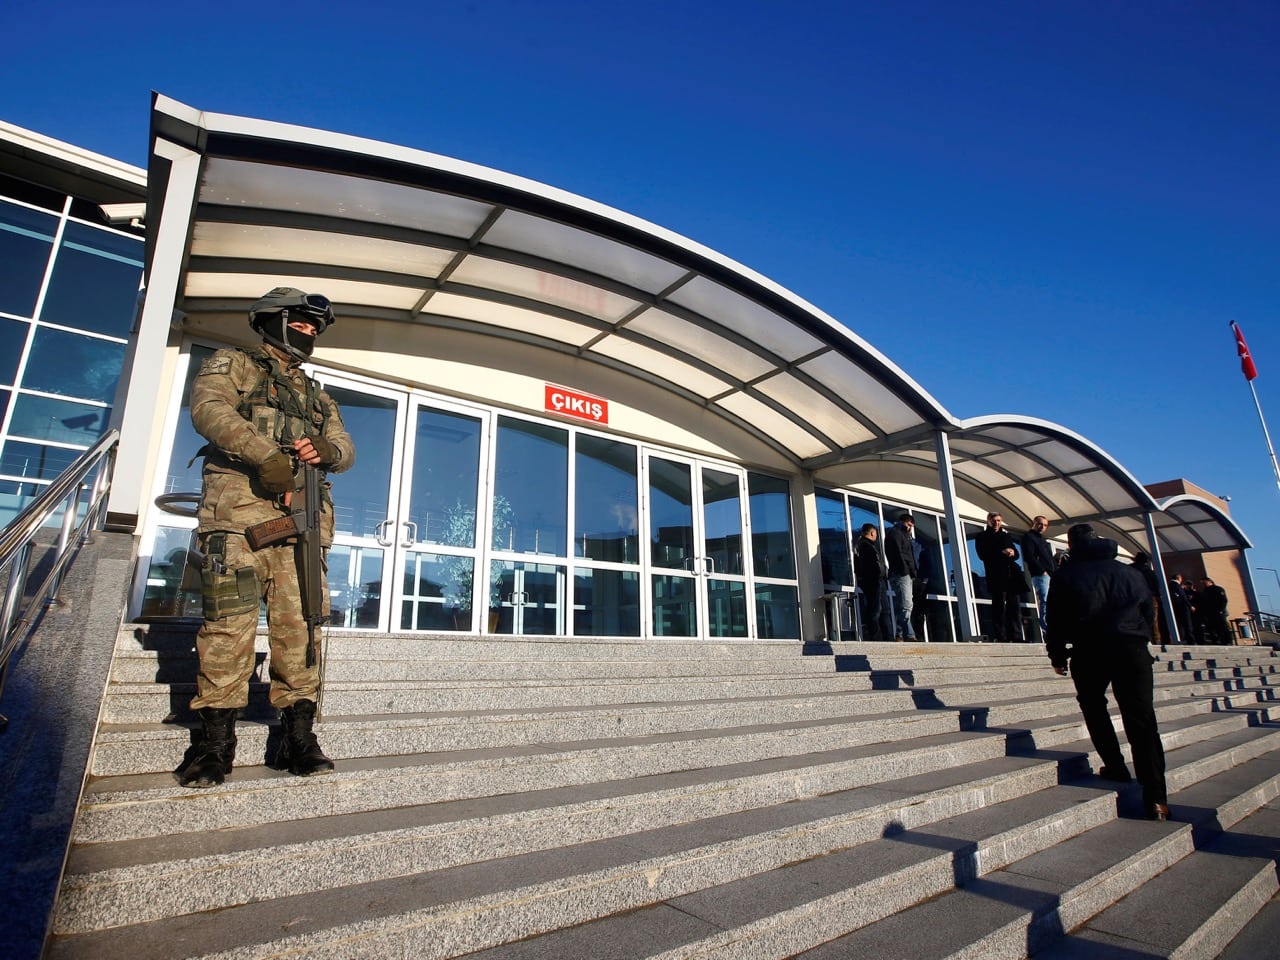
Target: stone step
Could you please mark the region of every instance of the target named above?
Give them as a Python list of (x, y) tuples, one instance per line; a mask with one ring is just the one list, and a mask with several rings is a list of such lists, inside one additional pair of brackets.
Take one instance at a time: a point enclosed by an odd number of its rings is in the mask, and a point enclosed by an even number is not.
[[(486, 818), (448, 827), (454, 833), (467, 828), (473, 836), (451, 841), (421, 826), (414, 857), (401, 865), (335, 844), (328, 859), (315, 843), (274, 847), (269, 864), (257, 856), (239, 865), (227, 853), (204, 857), (170, 876), (164, 864), (147, 864), (83, 874), (71, 863), (57, 922), (60, 934), (112, 926), (113, 920), (136, 919), (137, 908), (156, 921), (197, 909), (223, 908), (253, 914), (273, 891), (291, 896), (289, 908), (331, 925), (343, 916), (353, 919), (378, 916), (380, 897), (400, 898), (411, 887), (419, 904), (439, 901), (447, 909), (430, 911), (407, 924), (422, 931), (443, 922), (450, 931), (434, 930), (433, 937), (451, 945), (450, 952), (407, 950), (405, 956), (450, 956), (486, 945), (485, 938), (505, 940), (532, 921), (547, 929), (574, 920), (574, 913), (640, 906), (680, 890), (693, 891), (727, 878), (757, 873), (866, 842), (911, 825), (1020, 800), (1032, 813), (1000, 825), (1006, 840), (1073, 834), (1114, 816), (1114, 800), (1106, 790), (1091, 786), (1060, 788), (1057, 761), (1003, 757), (963, 769), (953, 768), (853, 789), (693, 819), (687, 815), (660, 825), (621, 822), (605, 803), (594, 817), (556, 809), (536, 816), (517, 810), (494, 825)], [(316, 893), (325, 909), (315, 911), (296, 902), (303, 893)], [(407, 879), (388, 885), (388, 868), (398, 868)], [(484, 913), (483, 931), (471, 931), (476, 913)], [(361, 884), (335, 900), (344, 885)], [(477, 844), (488, 847), (481, 855), (468, 848)], [(395, 927), (405, 921), (393, 916), (385, 919)], [(1022, 799), (1039, 796), (1039, 805)]]
[(1280, 894), (1276, 894), (1252, 917), (1219, 955), (1218, 960), (1257, 960), (1273, 955), (1280, 940)]
[[(956, 957), (1007, 957), (1066, 958), (1171, 956), (1134, 943), (1114, 944), (1118, 952), (1109, 954), (1100, 943), (1086, 944), (1065, 933), (1091, 921), (1120, 897), (1138, 897), (1162, 886), (1167, 873), (1185, 870), (1186, 858), (1196, 858), (1196, 849), (1259, 808), (1280, 789), (1280, 759), (1271, 755), (1195, 785), (1195, 789), (1170, 795), (1175, 815), (1182, 823), (1151, 824), (1125, 819), (1080, 835), (1058, 849), (1035, 855), (949, 893), (800, 954), (805, 960), (827, 960), (864, 956), (900, 960), (941, 960)], [(1155, 929), (1167, 929), (1203, 908), (1187, 906), (1211, 901), (1217, 885), (1207, 884), (1200, 888), (1149, 900), (1142, 914), (1144, 923)], [(1229, 800), (1223, 807), (1204, 806), (1213, 795)], [(1214, 957), (1216, 953), (1186, 952), (1177, 955)], [(1138, 844), (1149, 834), (1152, 841), (1144, 851)], [(1270, 952), (1241, 955), (1256, 960)]]
[[(870, 691), (854, 695), (826, 694), (815, 697), (770, 697), (707, 701), (601, 705), (567, 709), (441, 711), (423, 714), (340, 715), (327, 710), (317, 729), (326, 750), (335, 758), (389, 756), (596, 739), (623, 738), (769, 724), (799, 723), (916, 711), (909, 691)], [(99, 731), (93, 761), (93, 773), (99, 777), (174, 770), (190, 743), (194, 717), (183, 724), (106, 724)], [(249, 711), (250, 721), (237, 724), (245, 758), (266, 756), (266, 741), (277, 720), (264, 708)]]
[[(585, 685), (567, 679), (560, 682), (518, 681), (444, 681), (330, 682), (325, 685), (323, 709), (334, 714), (418, 713), (461, 710), (566, 707), (608, 704), (660, 703), (670, 700), (723, 700), (747, 697), (843, 694), (874, 689), (868, 677), (849, 674), (800, 678), (791, 676), (709, 679), (597, 680)], [(103, 720), (109, 723), (153, 722), (168, 716), (188, 715), (187, 706), (196, 689), (192, 683), (159, 684), (110, 684), (105, 697)], [(250, 699), (264, 700), (265, 684), (251, 682)]]
[[(770, 835), (787, 837), (784, 852), (751, 838), (750, 864), (738, 864), (717, 884), (724, 862), (708, 863), (710, 851), (729, 856), (719, 822), (678, 828), (709, 833), (712, 847), (680, 847), (666, 831), (450, 868), (412, 876), (155, 921), (143, 926), (54, 938), (48, 960), (110, 955), (115, 947), (140, 960), (164, 956), (370, 956), (456, 957), (466, 954), (476, 960), (588, 956), (633, 957), (782, 957), (815, 946), (805, 957), (920, 957), (960, 955), (928, 949), (937, 937), (989, 920), (993, 903), (1009, 913), (986, 939), (957, 940), (966, 956), (1024, 956), (1030, 926), (1050, 927), (1074, 916), (1081, 923), (1193, 850), (1191, 825), (1114, 819), (1114, 801), (1104, 789), (1076, 795), (1055, 814), (1038, 805), (1087, 785), (1045, 786), (1041, 791), (943, 804), (946, 812), (908, 799), (927, 795), (919, 777), (890, 784), (902, 792), (897, 808), (861, 808), (867, 820), (851, 834), (838, 826), (813, 847), (796, 838), (796, 825), (819, 827), (806, 810)], [(193, 945), (191, 953), (174, 953), (174, 942)], [(1022, 947), (1023, 953), (990, 949), (1002, 944)], [(725, 820), (723, 830), (744, 821), (738, 814)], [(817, 945), (851, 930), (859, 931), (821, 947)], [(1274, 763), (1267, 778), (1273, 789), (1278, 779)]]
[[(626, 737), (827, 720), (855, 722), (866, 713), (851, 713), (845, 698), (827, 696), (811, 700), (772, 699), (600, 707), (574, 711), (548, 710), (533, 713), (469, 712), (417, 717), (407, 715), (347, 718), (331, 714), (317, 727), (327, 754), (335, 760), (494, 748), (543, 743)], [(97, 778), (175, 771), (190, 746), (194, 721), (183, 724), (107, 724), (98, 733), (91, 771)], [(1080, 722), (1073, 697), (1019, 699), (1012, 711), (1003, 711), (1000, 703), (984, 708), (983, 728), (1000, 726), (991, 716), (1023, 724), (1064, 715)], [(240, 758), (265, 758), (276, 723), (270, 722), (241, 722), (237, 728)], [(858, 710), (880, 709), (876, 716), (892, 723), (895, 705), (904, 716), (916, 714), (908, 692), (887, 691), (883, 694), (858, 694)], [(1210, 702), (1185, 699), (1162, 701), (1158, 712), (1162, 720), (1209, 711)], [(962, 715), (953, 729), (978, 729), (975, 719)]]
[[(295, 877), (296, 871), (277, 869), (286, 862), (307, 863), (317, 873), (306, 880), (312, 890), (326, 889), (330, 878), (357, 875), (360, 883), (419, 873), (424, 859), (449, 846), (438, 834), (425, 838), (417, 828), (380, 829), (366, 836), (354, 836), (348, 822), (338, 837), (281, 845), (277, 831), (265, 831), (273, 838), (269, 856), (252, 847), (233, 856), (224, 849), (196, 864), (189, 855), (174, 861), (171, 856), (208, 841), (204, 838), (230, 835), (243, 823), (279, 822), (378, 809), (366, 798), (363, 806), (340, 808), (320, 793), (345, 775), (337, 774), (305, 781), (289, 778), (274, 803), (243, 784), (205, 791), (171, 790), (167, 797), (109, 797), (116, 821), (110, 824), (105, 809), (95, 821), (91, 804), (85, 804), (78, 831), (102, 843), (100, 850), (81, 846), (71, 855), (59, 911), (69, 911), (58, 930), (80, 931), (71, 915), (102, 917), (113, 902), (117, 911), (161, 910), (192, 902), (187, 893), (171, 900), (148, 888), (138, 893), (138, 885), (160, 884), (170, 891), (183, 889), (184, 877), (215, 878), (226, 899), (213, 902), (207, 890), (201, 901), (208, 909), (282, 895), (278, 876)], [(606, 823), (623, 834), (654, 827), (654, 817), (669, 826), (747, 811), (794, 799), (882, 784), (887, 772), (954, 776), (956, 764), (1019, 759), (1005, 756), (1002, 739), (946, 735), (919, 738), (910, 749), (870, 749), (830, 752), (822, 766), (794, 764), (761, 773), (759, 765), (741, 764), (732, 769), (738, 779), (726, 780), (723, 770), (692, 771), (664, 778), (650, 776), (635, 784), (619, 784), (605, 804)], [(1280, 731), (1248, 729), (1219, 737), (1225, 750), (1242, 757), (1251, 733), (1255, 756), (1268, 742), (1280, 750)], [(1196, 774), (1211, 772), (1196, 744), (1170, 751), (1170, 782), (1190, 782), (1193, 774), (1183, 769), (1189, 760)], [(598, 817), (556, 809), (550, 828), (554, 843), (568, 843), (565, 824), (580, 820), (593, 824)], [(402, 802), (428, 803), (433, 799), (426, 790), (396, 791)], [(200, 831), (174, 851), (172, 834), (177, 829)], [(514, 842), (512, 829), (498, 831), (496, 840), (505, 852)], [(120, 857), (162, 857), (161, 861), (119, 866)], [(464, 845), (475, 855), (476, 829), (464, 831)], [(441, 798), (465, 796), (467, 791), (449, 784)], [(385, 776), (372, 781), (380, 799), (387, 795)], [(1068, 748), (1056, 754), (1067, 764), (1081, 754)], [(495, 824), (488, 817), (480, 833), (493, 838)], [(546, 821), (539, 818), (539, 842), (546, 842)], [(303, 802), (302, 813), (290, 808), (290, 800)], [(140, 843), (123, 843), (120, 838), (149, 838)], [(116, 921), (93, 921), (108, 926), (125, 920), (120, 912)], [(105, 825), (112, 832), (94, 836)]]
[[(467, 680), (516, 681), (573, 679), (583, 684), (598, 679), (719, 678), (763, 676), (832, 676), (831, 663), (797, 656), (790, 660), (743, 658), (730, 661), (704, 661), (689, 659), (602, 661), (587, 659), (542, 660), (527, 662), (509, 659), (487, 661), (423, 658), (408, 651), (403, 657), (338, 657), (331, 649), (325, 678), (330, 681), (452, 681)], [(193, 651), (181, 654), (141, 650), (115, 659), (111, 677), (113, 683), (194, 682), (198, 669), (198, 659)], [(259, 658), (259, 669), (265, 672), (271, 660), (265, 651)]]
[[(1097, 957), (1117, 949), (1152, 958), (1216, 958), (1280, 889), (1274, 859), (1249, 854), (1257, 849), (1256, 842), (1243, 842), (1229, 833), (1219, 835), (1037, 955), (1037, 960), (1062, 960), (1089, 955)], [(1269, 837), (1273, 848), (1280, 842), (1280, 820), (1272, 810), (1253, 815), (1240, 824), (1240, 829), (1254, 838)], [(1276, 955), (1274, 942), (1256, 958)]]
[[(612, 785), (608, 793), (628, 793), (672, 789), (720, 802), (732, 794), (748, 805), (773, 802), (776, 797), (847, 789), (883, 778), (939, 769), (947, 764), (975, 762), (1006, 754), (1004, 737), (958, 732), (931, 733), (898, 742), (819, 748), (801, 730), (789, 736), (742, 737), (733, 745), (712, 739), (682, 742), (663, 737), (625, 747), (615, 744), (570, 750), (563, 745), (534, 750), (488, 751), (346, 762), (335, 773), (303, 780), (263, 767), (237, 768), (225, 784), (199, 791), (180, 787), (167, 774), (119, 778), (95, 784), (85, 793), (74, 834), (75, 843), (88, 843), (156, 836), (172, 832), (234, 828), (248, 818), (260, 823), (388, 809), (399, 806), (492, 796), (511, 792)], [(920, 724), (946, 723), (946, 714), (920, 718)], [(911, 729), (882, 726), (879, 736)]]

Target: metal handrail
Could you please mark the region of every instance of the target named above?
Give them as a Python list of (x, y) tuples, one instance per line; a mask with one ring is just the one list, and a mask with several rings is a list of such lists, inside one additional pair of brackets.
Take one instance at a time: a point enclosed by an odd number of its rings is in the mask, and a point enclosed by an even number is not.
[[(13, 653), (26, 641), (46, 606), (56, 600), (63, 573), (102, 518), (107, 495), (110, 491), (119, 437), (118, 431), (112, 429), (86, 451), (0, 532), (0, 575), (7, 575), (7, 584), (0, 612), (0, 698)], [(60, 507), (63, 511), (62, 524), (53, 562), (44, 580), (30, 595), (26, 590), (35, 537)], [(90, 492), (84, 519), (75, 525), (85, 490)], [(8, 720), (0, 714), (0, 733), (7, 727)], [(90, 484), (88, 479), (96, 469), (97, 473)]]

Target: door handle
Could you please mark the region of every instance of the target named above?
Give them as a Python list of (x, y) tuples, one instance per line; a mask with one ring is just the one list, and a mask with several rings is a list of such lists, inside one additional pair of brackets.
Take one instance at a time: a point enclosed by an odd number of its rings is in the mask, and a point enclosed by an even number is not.
[(401, 546), (408, 547), (413, 546), (417, 539), (417, 525), (415, 522), (407, 521), (399, 525), (406, 528), (407, 538), (401, 542)]
[(393, 544), (391, 537), (387, 535), (387, 528), (395, 523), (393, 520), (387, 519), (375, 525), (375, 538), (379, 545), (385, 547), (391, 547)]

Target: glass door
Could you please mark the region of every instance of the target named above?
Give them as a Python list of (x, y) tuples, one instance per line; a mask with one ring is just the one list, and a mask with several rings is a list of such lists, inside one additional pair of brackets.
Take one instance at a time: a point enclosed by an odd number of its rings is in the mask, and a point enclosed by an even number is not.
[(405, 466), (399, 488), (398, 508), (394, 517), (394, 569), (392, 629), (399, 631), (468, 632), (488, 629), (483, 617), (487, 605), (474, 601), (483, 589), (480, 533), (488, 523), (488, 497), (481, 497), (488, 417), (467, 407), (410, 397), (404, 444)]
[(397, 441), (404, 434), (407, 404), (406, 393), (324, 375), (318, 378), (340, 408), (342, 419), (356, 446), (356, 458), (351, 470), (331, 476), (336, 535), (328, 556), (328, 582), (331, 599), (331, 623), (334, 627), (385, 631), (391, 628), (389, 582), (397, 531), (395, 521), (402, 470), (402, 445)]
[(748, 570), (752, 567), (747, 552), (749, 523), (745, 473), (734, 468), (647, 451), (645, 461), (649, 537), (647, 545), (650, 574), (649, 612), (652, 636), (712, 638), (745, 638), (753, 636), (753, 604), (749, 602)]

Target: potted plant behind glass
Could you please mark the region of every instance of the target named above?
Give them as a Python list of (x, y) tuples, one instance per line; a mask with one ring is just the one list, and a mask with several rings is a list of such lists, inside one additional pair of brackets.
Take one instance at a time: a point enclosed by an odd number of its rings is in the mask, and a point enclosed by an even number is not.
[[(447, 555), (442, 558), (441, 582), (453, 603), (453, 618), (455, 627), (464, 630), (471, 629), (476, 558), (468, 555)], [(460, 500), (445, 511), (440, 543), (447, 546), (473, 548), (476, 544), (476, 513), (474, 504), (465, 504)], [(499, 495), (494, 498), (492, 513), (492, 528), (495, 532), (510, 528), (514, 523), (514, 511), (506, 497)], [(493, 576), (489, 586), (488, 629), (491, 633), (496, 631), (501, 607), (499, 577)]]

